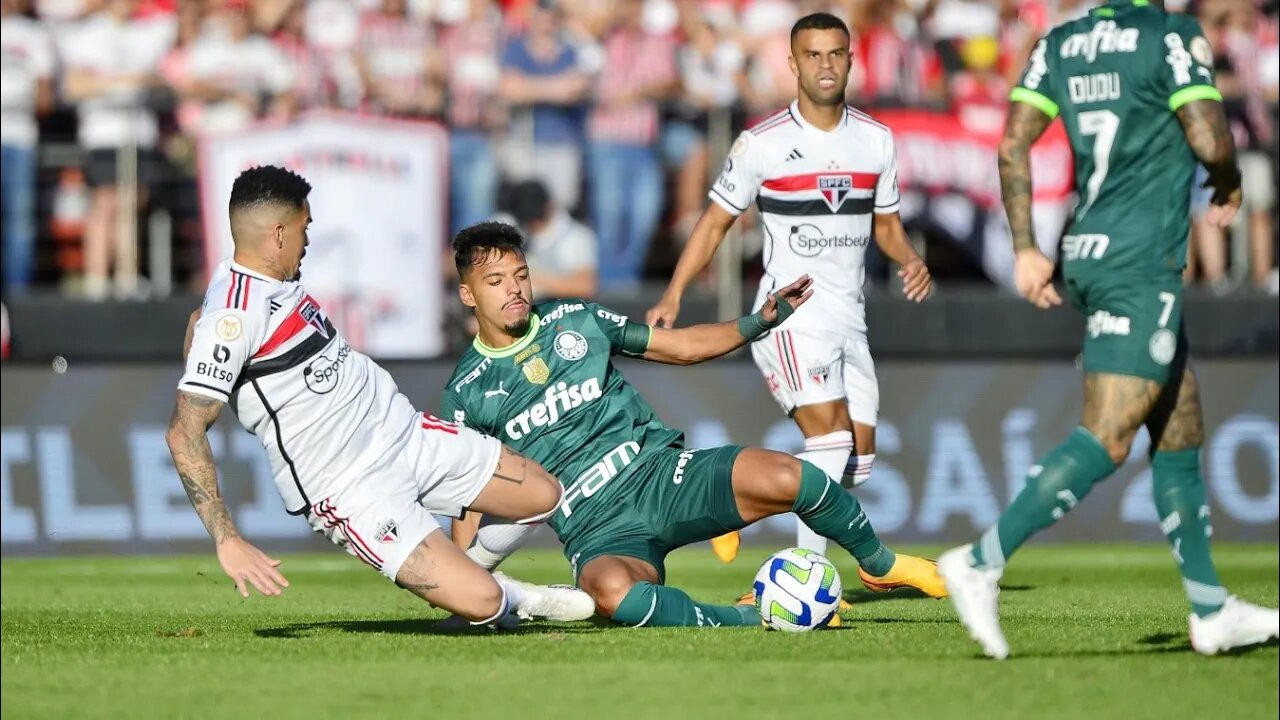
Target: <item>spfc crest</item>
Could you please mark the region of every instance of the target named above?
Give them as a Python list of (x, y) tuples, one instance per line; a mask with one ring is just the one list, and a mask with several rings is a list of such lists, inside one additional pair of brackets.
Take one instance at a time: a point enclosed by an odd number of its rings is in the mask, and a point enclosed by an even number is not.
[(818, 188), (826, 204), (833, 213), (838, 211), (840, 207), (853, 188), (853, 179), (851, 175), (819, 175), (817, 178)]
[(536, 357), (522, 364), (522, 371), (528, 381), (532, 383), (541, 385), (546, 383), (549, 379), (550, 371), (545, 361), (540, 357)]
[(397, 523), (393, 520), (389, 520), (381, 524), (374, 535), (378, 542), (385, 544), (389, 544), (398, 542), (399, 538)]
[(299, 306), (298, 313), (302, 320), (313, 327), (321, 336), (327, 339), (329, 336), (326, 327), (325, 316), (318, 303), (310, 295), (306, 295)]

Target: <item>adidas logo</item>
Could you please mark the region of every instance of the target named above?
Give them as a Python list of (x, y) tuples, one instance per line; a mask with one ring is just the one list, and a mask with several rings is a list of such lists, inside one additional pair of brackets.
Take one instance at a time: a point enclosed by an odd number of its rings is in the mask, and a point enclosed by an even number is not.
[(801, 159), (804, 157), (798, 149), (793, 149), (790, 154), (786, 157), (786, 161), (797, 159)]

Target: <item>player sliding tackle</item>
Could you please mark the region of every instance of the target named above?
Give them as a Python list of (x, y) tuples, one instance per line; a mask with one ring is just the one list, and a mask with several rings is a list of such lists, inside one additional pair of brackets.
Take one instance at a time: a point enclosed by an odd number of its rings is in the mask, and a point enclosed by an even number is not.
[[(474, 310), (479, 330), (471, 349), (462, 357), (445, 390), (443, 406), (453, 419), (503, 440), (558, 476), (565, 487), (564, 501), (548, 521), (562, 541), (580, 587), (592, 595), (599, 614), (632, 626), (740, 626), (760, 623), (754, 608), (697, 603), (681, 590), (664, 586), (666, 555), (675, 548), (708, 539), (779, 513), (796, 512), (809, 527), (850, 551), (865, 570), (883, 584), (914, 586), (936, 597), (945, 593), (932, 562), (894, 553), (880, 542), (856, 499), (815, 465), (780, 452), (734, 446), (685, 450), (682, 433), (665, 425), (612, 364), (613, 354), (684, 366), (724, 355), (776, 327), (811, 296), (811, 280), (806, 275), (768, 297), (758, 311), (736, 321), (669, 330), (640, 324), (581, 299), (531, 305), (532, 285), (519, 231), (499, 223), (482, 223), (461, 231), (453, 242), (462, 302)], [(507, 525), (482, 526), (471, 556), (491, 568), (514, 549), (529, 528)], [(464, 544), (471, 534), (459, 533)]]
[(1041, 309), (1062, 302), (1052, 283), (1054, 264), (1039, 251), (1033, 235), (1030, 147), (1058, 114), (1062, 116), (1074, 150), (1079, 205), (1063, 247), (1063, 273), (1071, 301), (1090, 319), (1084, 347), (1084, 418), (1074, 433), (1031, 468), (1026, 487), (977, 544), (951, 550), (938, 563), (963, 624), (990, 657), (1003, 658), (1010, 652), (997, 617), (998, 582), (1006, 562), (1028, 538), (1062, 518), (1125, 460), (1138, 429), (1145, 424), (1151, 436), (1152, 484), (1161, 528), (1170, 542), (1193, 613), (1189, 618), (1191, 645), (1204, 655), (1263, 641), (1280, 635), (1280, 612), (1248, 604), (1226, 593), (1211, 559), (1209, 514), (1199, 461), (1204, 434), (1197, 378), (1188, 364), (1188, 344), (1182, 324), (1181, 271), (1185, 263), (1189, 193), (1197, 159), (1208, 169), (1213, 195), (1208, 218), (1221, 227), (1228, 226), (1241, 201), (1240, 176), (1226, 119), (1213, 80), (1213, 53), (1194, 18), (1166, 13), (1155, 1), (1117, 0), (1052, 30), (1035, 48), (1019, 87), (1014, 90), (999, 157), (1003, 196), (1016, 251), (1015, 278), (1020, 293)]
[(194, 507), (215, 542), (219, 563), (245, 598), (250, 584), (264, 595), (278, 595), (288, 585), (276, 561), (241, 537), (221, 496), (206, 431), (229, 402), (242, 425), (260, 438), (268, 455), (275, 483), (291, 515), (305, 516), (315, 530), (417, 596), (479, 624), (509, 623), (515, 615), (567, 620), (584, 619), (593, 613), (592, 599), (575, 589), (541, 587), (495, 577), (469, 560), (441, 531), (431, 513), (458, 516), (467, 508), (523, 522), (541, 521), (558, 506), (562, 493), (559, 483), (538, 465), (491, 438), (416, 411), (383, 369), (349, 345), (298, 280), (311, 217), (308, 182), (287, 170), (271, 166), (249, 169), (236, 178), (230, 194), (230, 222), (235, 248), (233, 259), (216, 269), (202, 305), (188, 329), (186, 371), (181, 380), (167, 439), (180, 478)]

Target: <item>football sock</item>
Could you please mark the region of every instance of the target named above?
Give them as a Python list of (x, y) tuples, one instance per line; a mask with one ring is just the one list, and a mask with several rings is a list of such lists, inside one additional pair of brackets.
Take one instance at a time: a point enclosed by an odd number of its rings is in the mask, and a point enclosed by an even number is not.
[(647, 582), (638, 582), (633, 585), (617, 608), (612, 619), (616, 622), (634, 627), (719, 627), (760, 625), (761, 619), (754, 606), (725, 606), (705, 604), (694, 601), (688, 594), (676, 588), (657, 585)]
[(496, 519), (485, 516), (478, 531), (473, 546), (466, 551), (467, 556), (484, 569), (492, 571), (504, 560), (517, 550), (527, 537), (536, 529), (537, 525), (519, 524)]
[[(796, 455), (799, 459), (808, 461), (834, 479), (840, 479), (853, 449), (853, 434), (849, 431), (839, 431), (805, 439), (804, 451)], [(796, 546), (826, 555), (829, 540), (810, 529), (804, 522), (797, 519), (797, 535)]]
[(973, 547), (972, 555), (974, 567), (1002, 568), (1013, 553), (1036, 532), (1053, 524), (1083, 499), (1096, 483), (1110, 475), (1116, 467), (1105, 449), (1094, 435), (1082, 427), (1077, 427), (1064, 443), (1051, 451), (1030, 469), (1026, 485), (1000, 517), (996, 525), (989, 529)]
[(809, 528), (825, 537), (834, 540), (854, 556), (864, 571), (874, 576), (883, 576), (891, 570), (896, 559), (895, 554), (881, 543), (856, 497), (813, 464), (801, 460), (802, 469), (800, 488), (792, 509)]
[(505, 583), (499, 578), (495, 578), (502, 593), (499, 609), (492, 617), (482, 620), (470, 622), (474, 625), (486, 625), (497, 622), (503, 618), (515, 608), (519, 607), (523, 601), (523, 594), (518, 586), (512, 583)]
[(1161, 529), (1169, 542), (1183, 578), (1183, 586), (1195, 614), (1204, 617), (1218, 611), (1224, 603), (1227, 594), (1219, 579), (1211, 557), (1209, 539), (1212, 533), (1200, 465), (1200, 447), (1178, 451), (1155, 451), (1151, 459), (1153, 474), (1153, 494)]
[(860, 455), (852, 455), (846, 465), (842, 479), (842, 483), (846, 483), (853, 488), (857, 488), (869, 479), (876, 455), (873, 453)]

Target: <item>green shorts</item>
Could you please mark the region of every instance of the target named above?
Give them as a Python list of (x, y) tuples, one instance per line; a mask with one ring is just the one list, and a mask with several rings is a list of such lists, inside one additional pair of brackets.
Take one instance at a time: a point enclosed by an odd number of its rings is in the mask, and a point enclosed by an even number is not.
[(1097, 278), (1068, 277), (1066, 283), (1069, 300), (1087, 317), (1083, 355), (1084, 372), (1121, 374), (1149, 379), (1163, 385), (1169, 380), (1171, 371), (1185, 360), (1188, 348), (1182, 320), (1182, 280), (1177, 274), (1161, 278)]
[(628, 478), (618, 480), (627, 483), (608, 499), (610, 504), (591, 509), (592, 515), (574, 526), (570, 537), (561, 537), (576, 580), (582, 568), (598, 556), (615, 555), (637, 558), (654, 565), (661, 581), (665, 581), (665, 556), (674, 549), (714, 537), (745, 525), (738, 512), (732, 486), (732, 472), (735, 460), (742, 449), (736, 445), (696, 450), (663, 449), (633, 468)]

